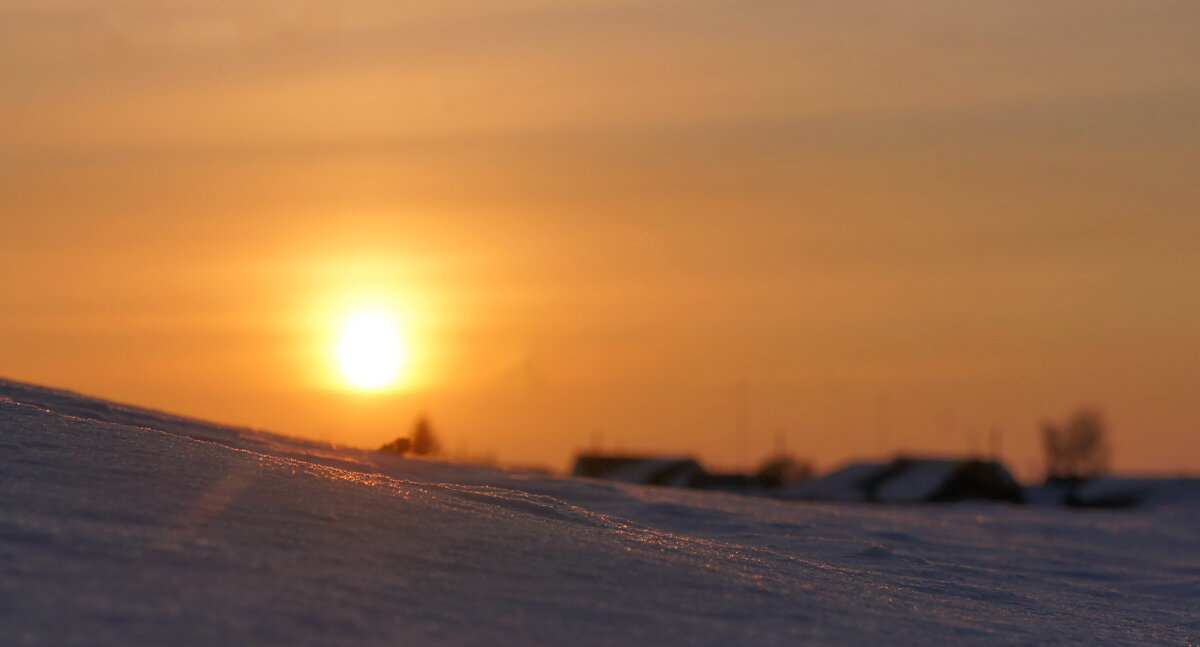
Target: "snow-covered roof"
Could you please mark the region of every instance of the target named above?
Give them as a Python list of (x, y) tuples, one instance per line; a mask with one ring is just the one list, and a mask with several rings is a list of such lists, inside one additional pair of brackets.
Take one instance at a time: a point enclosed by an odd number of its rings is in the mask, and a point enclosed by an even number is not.
[(867, 487), (869, 482), (881, 476), (889, 467), (889, 463), (875, 462), (862, 462), (847, 465), (824, 476), (791, 484), (779, 490), (776, 494), (779, 498), (836, 501), (863, 501), (868, 498)]
[(1020, 499), (1019, 487), (1005, 468), (997, 462), (966, 459), (922, 458), (899, 457), (887, 463), (875, 462), (853, 463), (824, 476), (791, 485), (778, 492), (780, 498), (833, 501), (920, 502), (969, 498)]
[(681, 457), (655, 457), (592, 455), (585, 454), (578, 457), (572, 475), (628, 483), (686, 487), (690, 486), (695, 479), (704, 475), (704, 469), (693, 459)]
[(965, 461), (945, 459), (921, 459), (919, 460), (906, 460), (902, 469), (898, 469), (895, 474), (884, 480), (879, 484), (874, 493), (874, 500), (899, 503), (929, 501), (935, 497), (958, 470), (963, 468)]

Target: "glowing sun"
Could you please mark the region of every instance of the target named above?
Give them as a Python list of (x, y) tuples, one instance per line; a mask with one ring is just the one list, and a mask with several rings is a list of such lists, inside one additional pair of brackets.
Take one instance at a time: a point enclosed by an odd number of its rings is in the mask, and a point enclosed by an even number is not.
[(407, 356), (407, 351), (395, 320), (385, 312), (374, 310), (360, 310), (349, 314), (342, 322), (333, 351), (343, 379), (351, 387), (366, 390), (384, 389), (398, 382)]

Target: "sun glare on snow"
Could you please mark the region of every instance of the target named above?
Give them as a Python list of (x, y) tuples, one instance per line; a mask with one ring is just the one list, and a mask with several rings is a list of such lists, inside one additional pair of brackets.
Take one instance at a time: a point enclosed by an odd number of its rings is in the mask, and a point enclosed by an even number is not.
[(351, 387), (364, 390), (379, 390), (395, 385), (400, 379), (407, 352), (394, 318), (384, 311), (362, 310), (349, 314), (342, 322), (334, 348), (334, 355), (343, 380)]

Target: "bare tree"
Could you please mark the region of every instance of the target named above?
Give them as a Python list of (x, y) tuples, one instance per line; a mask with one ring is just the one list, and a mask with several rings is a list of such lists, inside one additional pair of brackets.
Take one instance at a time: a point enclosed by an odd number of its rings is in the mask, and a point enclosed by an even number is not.
[(1047, 422), (1042, 423), (1042, 432), (1047, 464), (1047, 478), (1056, 480), (1082, 481), (1102, 474), (1107, 470), (1110, 451), (1105, 439), (1105, 425), (1102, 415), (1097, 409), (1083, 408), (1078, 411), (1062, 426)]

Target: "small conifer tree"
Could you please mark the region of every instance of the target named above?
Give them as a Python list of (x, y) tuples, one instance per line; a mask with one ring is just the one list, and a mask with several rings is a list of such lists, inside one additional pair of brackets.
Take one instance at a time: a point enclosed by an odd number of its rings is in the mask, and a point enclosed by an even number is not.
[(423, 415), (416, 420), (412, 437), (411, 449), (412, 453), (419, 455), (429, 455), (436, 454), (440, 448), (440, 444), (435, 436), (431, 425), (427, 416)]

